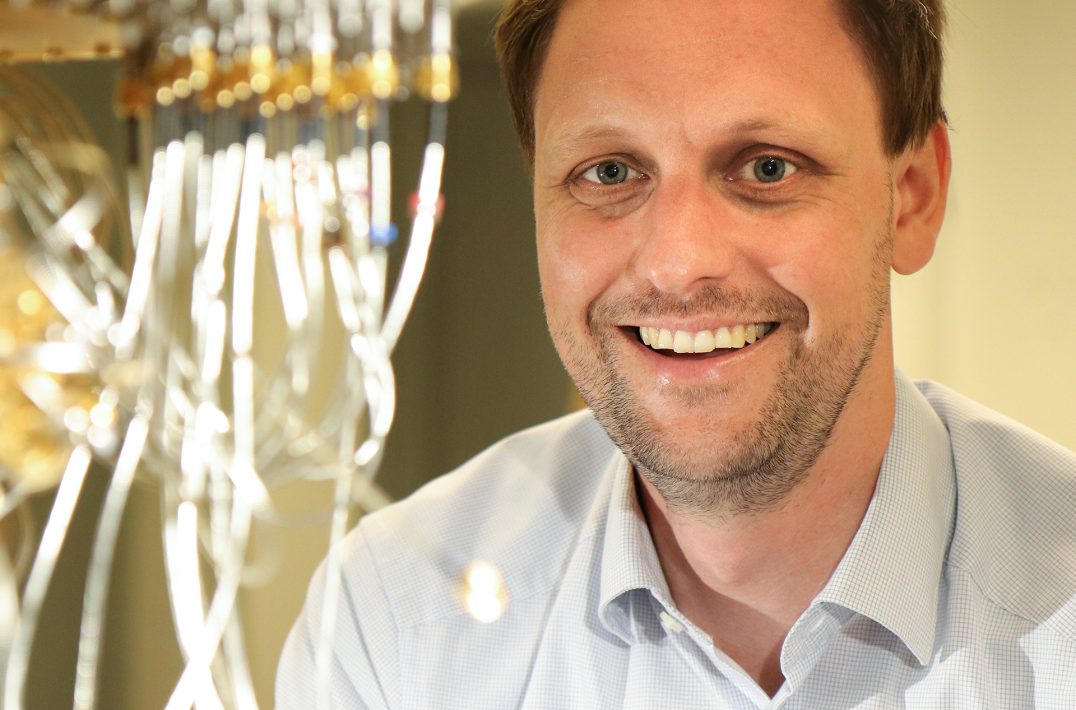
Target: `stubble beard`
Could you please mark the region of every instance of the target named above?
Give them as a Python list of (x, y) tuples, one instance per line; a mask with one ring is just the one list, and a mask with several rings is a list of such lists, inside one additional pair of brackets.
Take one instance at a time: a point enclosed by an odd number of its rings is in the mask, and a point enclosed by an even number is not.
[[(889, 291), (887, 250), (891, 236), (879, 243), (868, 313), (857, 334), (838, 330), (809, 348), (799, 333), (782, 334), (795, 340), (780, 368), (776, 382), (755, 419), (733, 435), (723, 451), (715, 451), (700, 462), (698, 451), (679, 444), (675, 431), (667, 432), (638, 399), (631, 383), (621, 374), (616, 353), (623, 335), (610, 328), (593, 330), (597, 347), (588, 357), (564, 327), (558, 331), (563, 359), (583, 398), (613, 440), (641, 475), (654, 486), (670, 510), (678, 514), (703, 519), (761, 512), (775, 507), (803, 480), (824, 450), (838, 421), (872, 357), (888, 313)], [(760, 302), (750, 294), (732, 293), (715, 286), (686, 303), (675, 303), (655, 292), (620, 304), (594, 304), (589, 321), (608, 322), (615, 311), (632, 311), (635, 315), (708, 312), (705, 308)], [(806, 307), (791, 296), (766, 302), (767, 312), (785, 314), (784, 327), (806, 323)], [(718, 407), (723, 393), (697, 388), (676, 393), (681, 407)]]

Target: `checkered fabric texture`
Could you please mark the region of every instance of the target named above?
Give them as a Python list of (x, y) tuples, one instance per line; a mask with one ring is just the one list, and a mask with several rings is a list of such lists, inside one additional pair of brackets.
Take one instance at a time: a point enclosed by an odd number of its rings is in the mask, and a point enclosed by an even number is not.
[[(335, 631), (332, 708), (592, 710), (623, 708), (642, 710), (710, 708), (751, 709), (1076, 709), (1076, 455), (1029, 430), (932, 382), (912, 383), (898, 373), (895, 426), (872, 501), (859, 530), (833, 576), (792, 628), (780, 654), (786, 683), (772, 699), (674, 605), (635, 496), (630, 466), (589, 413), (577, 413), (511, 437), (393, 506), (366, 517), (347, 539), (347, 559)], [(314, 658), (324, 593), (324, 569), (312, 581), (307, 604), (286, 645), (277, 680), (277, 707), (283, 710), (314, 708)], [(510, 600), (502, 617), (493, 623), (476, 622), (461, 605), (460, 586), (465, 568), (480, 559), (499, 568)]]

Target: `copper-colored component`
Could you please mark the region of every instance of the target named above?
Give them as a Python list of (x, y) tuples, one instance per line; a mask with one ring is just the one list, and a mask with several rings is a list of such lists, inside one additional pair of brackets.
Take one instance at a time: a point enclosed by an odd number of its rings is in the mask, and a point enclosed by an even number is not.
[(152, 100), (152, 96), (146, 84), (138, 78), (128, 75), (122, 77), (119, 81), (117, 91), (117, 109), (120, 115), (127, 117), (136, 117), (144, 114), (149, 108)]
[(62, 4), (27, 4), (17, 9), (0, 2), (0, 57), (5, 61), (38, 61), (45, 58), (86, 59), (120, 55), (120, 26), (95, 15), (74, 12)]

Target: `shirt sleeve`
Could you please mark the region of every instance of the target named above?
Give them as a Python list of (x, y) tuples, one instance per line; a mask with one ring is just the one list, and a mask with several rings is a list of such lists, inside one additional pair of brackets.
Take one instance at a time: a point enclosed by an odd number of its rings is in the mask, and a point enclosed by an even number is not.
[[(399, 665), (396, 627), (373, 554), (360, 526), (345, 541), (344, 565), (332, 644), (329, 690), (330, 709), (388, 710), (399, 705)], [(312, 580), (303, 609), (291, 630), (282, 653), (276, 679), (276, 709), (281, 710), (311, 710), (316, 708), (317, 683), (316, 652), (320, 641), (326, 579), (326, 564), (323, 560)]]

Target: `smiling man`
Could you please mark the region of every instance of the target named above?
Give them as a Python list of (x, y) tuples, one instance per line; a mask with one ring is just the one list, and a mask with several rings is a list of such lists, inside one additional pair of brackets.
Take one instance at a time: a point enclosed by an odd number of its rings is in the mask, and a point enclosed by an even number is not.
[[(502, 15), (497, 42), (522, 147), (531, 169), (542, 293), (553, 343), (591, 409), (512, 437), (398, 505), (364, 519), (349, 541), (329, 686), (336, 708), (1064, 708), (1076, 696), (1076, 455), (933, 383), (912, 383), (894, 370), (889, 295), (890, 270), (909, 275), (928, 262), (943, 218), (950, 167), (949, 143), (940, 101), (942, 11), (937, 0), (661, 0), (514, 0)], [(325, 589), (320, 575), (286, 649), (277, 688), (280, 707), (309, 707)], [(459, 582), (474, 559), (490, 562), (502, 577), (509, 604), (493, 623), (477, 622), (459, 602)]]

